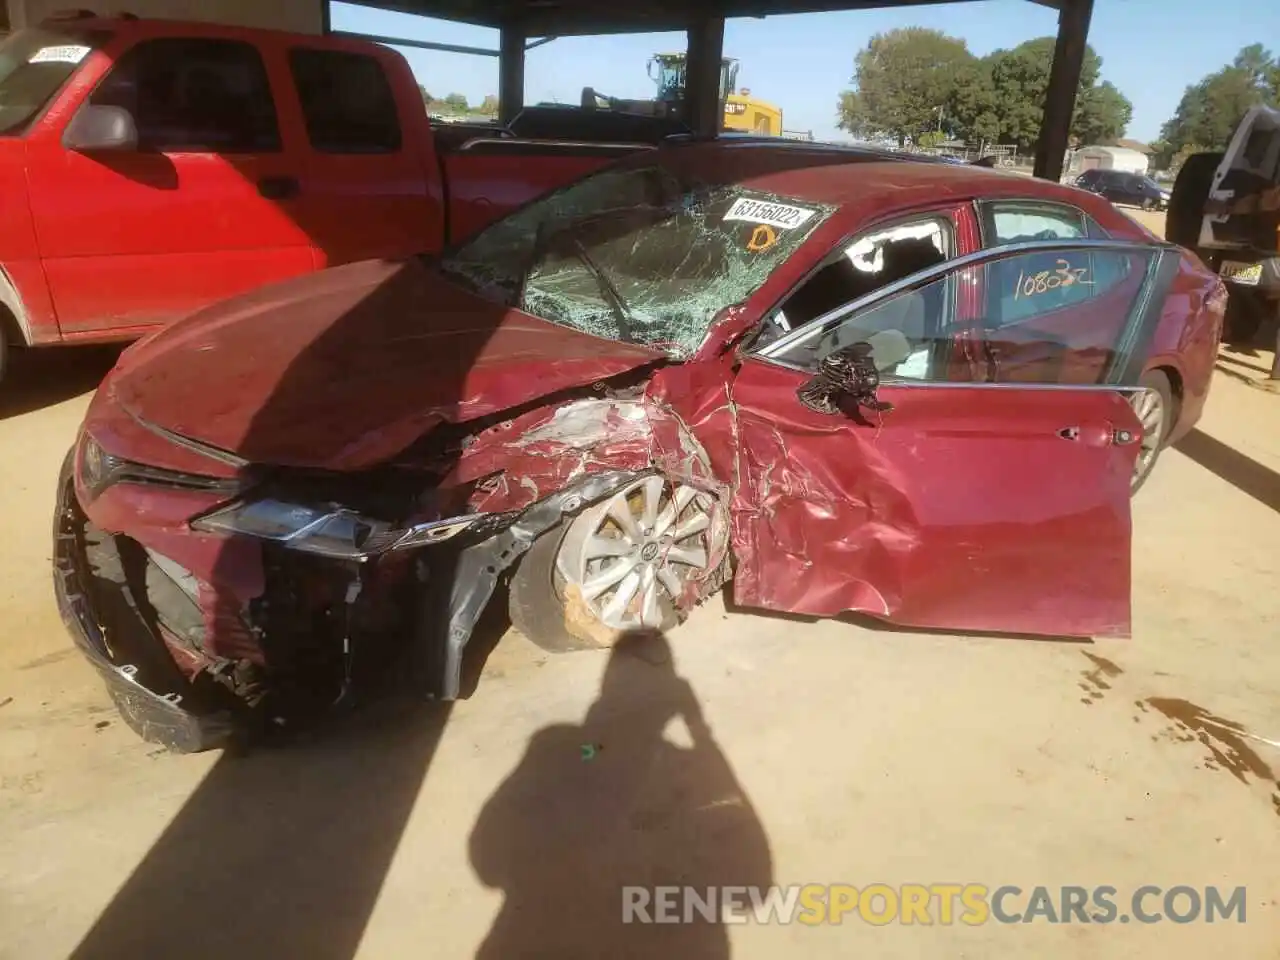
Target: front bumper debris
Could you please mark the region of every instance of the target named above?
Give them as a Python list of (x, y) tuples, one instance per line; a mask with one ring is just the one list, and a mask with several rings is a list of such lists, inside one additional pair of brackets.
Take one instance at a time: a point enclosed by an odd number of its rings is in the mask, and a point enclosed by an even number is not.
[[(72, 474), (74, 456), (68, 455), (60, 474), (53, 530), (54, 548), (53, 575), (55, 595), (61, 616), (76, 646), (98, 672), (123, 719), (144, 740), (161, 744), (178, 753), (196, 752), (226, 745), (237, 731), (231, 712), (215, 708), (187, 709), (196, 705), (195, 691), (168, 656), (163, 641), (153, 635), (127, 586), (109, 599), (110, 615), (104, 617), (103, 600), (91, 586), (85, 538), (89, 523), (76, 499)], [(124, 649), (113, 650), (111, 619), (115, 619), (115, 630), (122, 628), (143, 630), (153, 656), (126, 656)]]

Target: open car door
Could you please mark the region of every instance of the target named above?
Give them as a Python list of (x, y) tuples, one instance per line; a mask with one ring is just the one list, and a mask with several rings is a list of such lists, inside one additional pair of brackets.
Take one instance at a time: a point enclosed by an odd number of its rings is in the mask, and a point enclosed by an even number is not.
[(740, 479), (733, 510), (737, 603), (823, 617), (854, 609), (917, 627), (1066, 636), (1128, 636), (1130, 627), (1130, 479), (1140, 447), (1141, 425), (1126, 397), (1137, 388), (1146, 352), (1180, 256), (1173, 246), (1088, 240), (1020, 243), (972, 254), (917, 274), (806, 324), (746, 356), (732, 387), (739, 418)]

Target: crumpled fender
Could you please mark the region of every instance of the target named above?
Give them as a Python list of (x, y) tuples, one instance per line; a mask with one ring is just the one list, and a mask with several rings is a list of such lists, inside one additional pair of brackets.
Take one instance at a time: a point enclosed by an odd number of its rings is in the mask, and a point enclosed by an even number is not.
[[(458, 551), (448, 598), (428, 597), (417, 629), (421, 648), (439, 660), (428, 665), (428, 676), (438, 683), (434, 694), (445, 700), (459, 696), (463, 653), (475, 625), (491, 597), (500, 576), (541, 536), (566, 518), (608, 496), (643, 473), (657, 472), (674, 482), (687, 483), (715, 496), (721, 505), (720, 523), (728, 524), (731, 486), (716, 474), (707, 451), (673, 408), (646, 394), (630, 398), (588, 397), (537, 410), (489, 428), (472, 439), (445, 484), (477, 483), (468, 505), (481, 512), (493, 514), (523, 511), (513, 523), (494, 536)], [(714, 547), (705, 578), (690, 581), (679, 606), (687, 610), (723, 583), (729, 538), (722, 527), (709, 538)], [(438, 604), (443, 598), (448, 612), (442, 635)]]

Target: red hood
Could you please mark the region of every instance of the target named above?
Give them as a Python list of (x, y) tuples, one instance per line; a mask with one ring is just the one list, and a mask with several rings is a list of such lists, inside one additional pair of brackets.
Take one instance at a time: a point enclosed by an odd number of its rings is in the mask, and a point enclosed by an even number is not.
[(383, 462), (442, 421), (459, 422), (487, 416), (572, 386), (586, 384), (650, 363), (663, 355), (647, 348), (602, 340), (493, 304), (457, 287), (418, 260), (400, 262), (368, 261), (267, 287), (207, 309), (129, 349), (108, 381), (115, 397), (131, 414), (159, 427), (263, 463), (350, 470)]

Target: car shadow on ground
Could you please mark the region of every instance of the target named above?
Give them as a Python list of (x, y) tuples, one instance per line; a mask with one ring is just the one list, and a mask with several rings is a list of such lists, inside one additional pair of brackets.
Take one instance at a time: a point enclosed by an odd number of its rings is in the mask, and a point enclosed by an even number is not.
[[(599, 695), (580, 724), (557, 724), (535, 731), (520, 762), (483, 806), (467, 841), (471, 863), (482, 884), (502, 891), (505, 902), (477, 955), (484, 958), (540, 956), (730, 957), (728, 937), (718, 912), (710, 919), (695, 911), (692, 923), (654, 924), (653, 886), (688, 885), (704, 896), (709, 886), (766, 887), (773, 882), (771, 855), (764, 827), (702, 715), (694, 690), (675, 671), (667, 639), (657, 632), (624, 634), (610, 655)], [(355, 956), (414, 803), (450, 716), (452, 706), (383, 698), (362, 712), (285, 749), (265, 749), (244, 757), (222, 756), (71, 955), (76, 960), (126, 957), (305, 957), (309, 960), (343, 960)], [(506, 623), (496, 616), (477, 637), (477, 653), (490, 650)], [(675, 719), (683, 723), (682, 744), (663, 736)], [(470, 689), (483, 664), (469, 659)], [(626, 923), (625, 903), (637, 908)]]
[[(773, 882), (772, 858), (765, 830), (704, 717), (692, 686), (675, 672), (669, 643), (657, 630), (625, 633), (611, 652), (599, 695), (580, 724), (555, 724), (535, 732), (521, 761), (483, 806), (468, 841), (472, 866), (483, 885), (502, 891), (505, 902), (476, 956), (483, 960), (522, 957), (685, 957), (714, 960), (731, 956), (718, 894), (726, 887), (754, 888), (762, 899)], [(683, 894), (659, 902), (654, 889), (676, 887), (698, 892), (698, 906), (687, 906)], [(674, 720), (680, 722), (679, 744), (666, 736)], [(678, 922), (657, 922), (669, 907)], [(749, 910), (750, 893), (741, 896)]]
[(125, 344), (24, 349), (13, 351), (9, 358), (9, 368), (0, 386), (0, 420), (11, 418), (57, 404), (95, 389), (114, 364)]
[[(125, 956), (207, 958), (305, 957), (309, 960), (347, 960), (354, 957), (420, 788), (452, 712), (452, 703), (428, 703), (393, 690), (380, 691), (359, 710), (339, 715), (287, 741), (243, 755), (224, 753), (153, 845), (72, 954), (74, 960), (106, 960)], [(486, 659), (508, 627), (504, 603), (495, 603), (479, 625), (467, 650), (462, 689), (464, 697), (476, 691)]]
[(1175, 448), (1202, 467), (1274, 511), (1280, 512), (1280, 474), (1224, 443), (1198, 429), (1193, 429), (1176, 444)]

